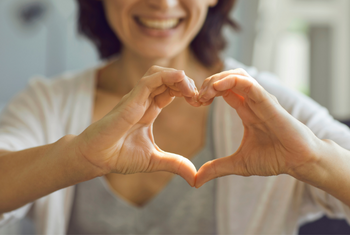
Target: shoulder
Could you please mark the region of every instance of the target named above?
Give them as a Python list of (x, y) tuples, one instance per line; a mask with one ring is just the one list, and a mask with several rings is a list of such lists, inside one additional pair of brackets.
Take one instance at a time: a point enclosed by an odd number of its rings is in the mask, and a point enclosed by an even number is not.
[(29, 81), (26, 88), (16, 95), (8, 104), (4, 111), (9, 109), (13, 109), (19, 106), (26, 107), (33, 110), (36, 108), (50, 110), (66, 107), (66, 105), (74, 103), (75, 100), (82, 96), (87, 97), (92, 96), (95, 82), (94, 81), (96, 69), (92, 68), (83, 71), (72, 73), (67, 73), (51, 78), (47, 78), (40, 76), (33, 77)]
[(32, 119), (38, 122), (42, 123), (46, 120), (67, 119), (72, 110), (77, 108), (81, 109), (90, 106), (94, 90), (94, 79), (96, 69), (90, 69), (75, 73), (68, 73), (52, 78), (39, 77), (39, 76), (30, 79), (26, 88), (16, 95), (5, 107), (1, 112), (0, 121), (0, 125), (4, 125), (4, 123), (12, 123), (18, 119)]
[(67, 73), (51, 78), (39, 77), (35, 77), (29, 80), (27, 88), (21, 93), (28, 93), (32, 92), (46, 96), (45, 98), (52, 98), (57, 97), (55, 98), (70, 96), (73, 94), (76, 94), (83, 91), (88, 92), (94, 85), (94, 80), (96, 69), (90, 69), (79, 72), (73, 73)]

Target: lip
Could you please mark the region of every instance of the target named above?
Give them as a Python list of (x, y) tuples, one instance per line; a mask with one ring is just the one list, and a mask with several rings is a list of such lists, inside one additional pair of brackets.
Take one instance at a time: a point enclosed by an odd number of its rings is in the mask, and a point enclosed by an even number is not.
[(178, 19), (183, 19), (186, 17), (183, 15), (172, 15), (156, 14), (149, 15), (143, 14), (138, 14), (136, 15), (135, 13), (134, 18), (143, 18), (153, 20), (164, 20), (177, 18)]
[[(162, 38), (169, 37), (176, 33), (176, 32), (184, 23), (185, 18), (183, 17), (171, 17), (167, 16), (159, 17), (153, 17), (136, 16), (134, 17), (133, 17), (136, 24), (139, 28), (141, 32), (147, 36), (151, 37)], [(173, 28), (167, 29), (155, 29), (147, 27), (140, 23), (139, 19), (138, 18), (140, 17), (152, 20), (164, 20), (177, 18), (180, 19), (178, 24)]]

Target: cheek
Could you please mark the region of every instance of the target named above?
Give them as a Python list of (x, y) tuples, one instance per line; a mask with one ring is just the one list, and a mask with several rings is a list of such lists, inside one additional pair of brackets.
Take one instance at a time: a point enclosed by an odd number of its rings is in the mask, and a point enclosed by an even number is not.
[[(190, 31), (189, 34), (192, 40), (198, 34), (202, 27), (205, 21), (207, 14), (208, 9), (206, 5), (198, 3), (188, 7), (189, 10), (188, 15), (190, 15), (189, 21), (188, 24), (188, 30)], [(199, 0), (195, 1), (196, 2)]]
[(105, 0), (104, 3), (104, 7), (107, 20), (107, 21), (109, 25), (117, 36), (119, 38), (122, 40), (125, 38), (124, 34), (128, 32), (128, 28), (126, 24), (127, 20), (125, 20), (127, 16), (128, 9), (130, 8), (129, 5), (134, 1), (132, 0)]

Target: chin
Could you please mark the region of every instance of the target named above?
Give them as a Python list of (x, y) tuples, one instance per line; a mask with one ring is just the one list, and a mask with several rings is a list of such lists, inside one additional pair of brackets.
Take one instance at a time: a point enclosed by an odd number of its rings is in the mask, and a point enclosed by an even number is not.
[(175, 57), (180, 54), (182, 50), (174, 50), (174, 47), (168, 46), (167, 47), (159, 48), (154, 48), (150, 47), (146, 49), (142, 50), (138, 50), (138, 52), (142, 57), (147, 58), (153, 60), (166, 59), (170, 59)]

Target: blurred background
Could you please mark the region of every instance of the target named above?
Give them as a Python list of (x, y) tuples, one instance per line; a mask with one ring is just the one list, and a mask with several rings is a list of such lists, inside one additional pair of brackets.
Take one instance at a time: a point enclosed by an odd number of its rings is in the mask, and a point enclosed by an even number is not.
[[(350, 119), (350, 0), (238, 0), (237, 6), (232, 13), (232, 17), (238, 21), (242, 28), (241, 32), (236, 33), (226, 28), (225, 32), (229, 43), (224, 55), (233, 57), (247, 65), (254, 66), (261, 70), (269, 71), (275, 73), (287, 86), (305, 93), (327, 108), (334, 117), (345, 122)], [(97, 54), (91, 43), (77, 34), (76, 29), (76, 6), (74, 0), (0, 0), (0, 111), (11, 98), (26, 86), (28, 79), (36, 75), (51, 77), (68, 71), (81, 70), (99, 63)], [(329, 220), (323, 218), (317, 222), (301, 227), (300, 234), (350, 234), (350, 229), (343, 220)]]

